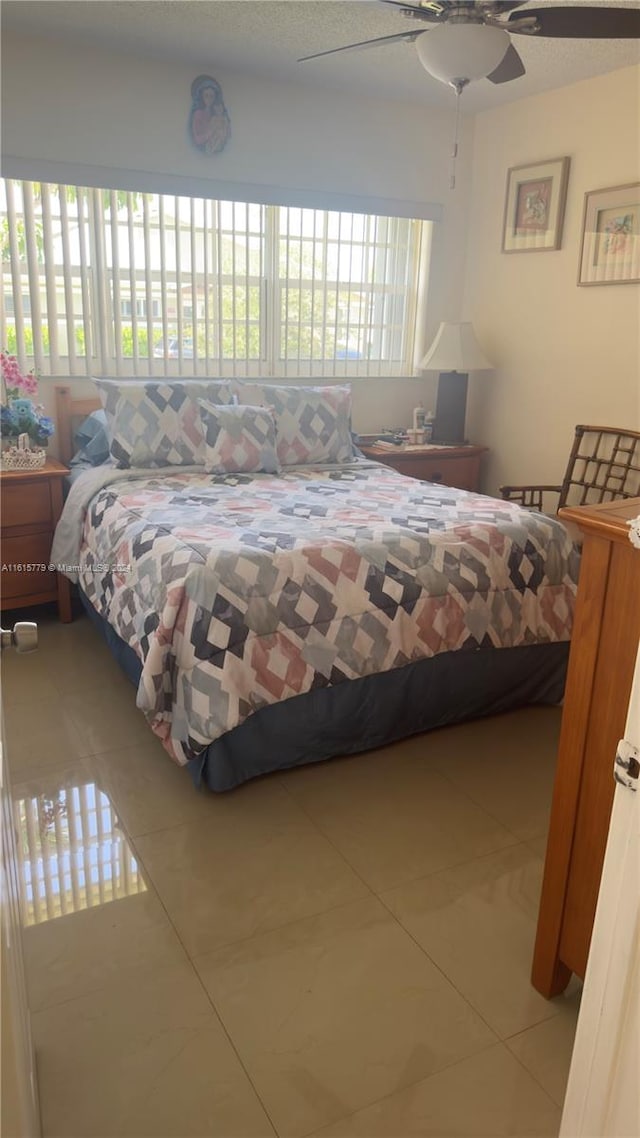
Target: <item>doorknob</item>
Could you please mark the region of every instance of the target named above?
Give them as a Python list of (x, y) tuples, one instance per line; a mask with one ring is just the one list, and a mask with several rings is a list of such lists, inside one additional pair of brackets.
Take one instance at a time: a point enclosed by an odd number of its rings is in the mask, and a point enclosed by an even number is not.
[(38, 648), (38, 628), (36, 623), (23, 621), (15, 624), (12, 630), (0, 629), (0, 646), (3, 651), (7, 648), (11, 647), (15, 648), (18, 653), (25, 653), (33, 651)]

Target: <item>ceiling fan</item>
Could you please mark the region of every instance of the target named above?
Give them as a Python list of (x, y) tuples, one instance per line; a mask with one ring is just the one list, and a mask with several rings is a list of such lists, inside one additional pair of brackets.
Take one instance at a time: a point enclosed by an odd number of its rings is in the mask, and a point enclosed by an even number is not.
[(400, 10), (400, 14), (420, 25), (410, 30), (323, 51), (301, 58), (298, 63), (346, 51), (364, 50), (380, 45), (404, 41), (414, 43), (422, 66), (435, 78), (454, 87), (458, 95), (470, 81), (487, 77), (494, 85), (516, 80), (526, 72), (522, 60), (509, 35), (524, 35), (559, 38), (610, 39), (640, 38), (640, 9), (634, 8), (559, 5), (555, 2), (518, 12), (526, 0), (420, 0), (416, 3), (406, 3), (402, 0), (380, 0)]

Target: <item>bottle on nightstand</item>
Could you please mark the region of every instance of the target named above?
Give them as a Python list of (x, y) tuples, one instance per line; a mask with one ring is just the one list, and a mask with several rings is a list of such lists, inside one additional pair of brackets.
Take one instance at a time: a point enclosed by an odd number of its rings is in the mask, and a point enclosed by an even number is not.
[(426, 413), (423, 404), (419, 402), (419, 405), (413, 409), (413, 431), (420, 431), (424, 428)]

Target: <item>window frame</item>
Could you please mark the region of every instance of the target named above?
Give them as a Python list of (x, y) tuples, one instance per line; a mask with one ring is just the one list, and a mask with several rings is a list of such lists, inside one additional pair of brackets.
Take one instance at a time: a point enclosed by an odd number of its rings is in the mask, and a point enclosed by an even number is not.
[[(50, 375), (180, 375), (187, 359), (190, 373), (245, 377), (380, 377), (414, 375), (419, 297), (424, 294), (431, 221), (399, 215), (368, 215), (359, 210), (341, 210), (192, 197), (189, 201), (190, 268), (182, 275), (179, 249), (185, 229), (179, 216), (184, 195), (174, 195), (175, 267), (168, 276), (164, 262), (150, 266), (150, 239), (166, 236), (166, 210), (170, 195), (157, 194), (158, 223), (150, 221), (149, 194), (137, 195), (142, 204), (136, 219), (133, 215), (134, 192), (23, 182), (22, 226), (28, 254), (15, 265), (19, 245), (15, 232), (9, 243), (9, 263), (4, 256), (0, 311), (1, 338), (6, 345), (8, 326), (15, 327), (16, 350), (22, 364)], [(364, 216), (364, 228), (407, 229), (403, 284), (390, 279), (358, 281), (327, 278), (329, 217), (337, 212), (342, 217)], [(283, 277), (280, 270), (281, 221), (292, 210), (313, 210), (315, 258), (317, 217), (323, 227), (325, 276), (304, 278), (301, 257), (299, 277)], [(244, 275), (219, 272), (224, 235), (234, 234), (232, 267), (240, 228), (211, 229), (209, 250), (198, 269), (195, 242), (201, 233), (203, 250), (207, 249), (207, 210), (219, 221), (222, 206), (245, 210), (247, 247)], [(310, 321), (297, 316), (298, 351), (283, 357), (282, 343), (288, 321), (282, 317), (295, 290), (312, 294)], [(314, 293), (324, 295), (324, 316), (320, 326), (324, 349), (329, 339), (326, 297), (335, 292), (334, 351), (314, 356)], [(9, 285), (15, 302), (17, 283), (21, 296), (29, 296), (32, 314), (11, 315), (3, 301)], [(80, 264), (71, 262), (69, 251), (69, 206), (75, 200)], [(363, 306), (376, 313), (354, 329), (351, 296), (356, 291)], [(52, 304), (55, 322), (65, 326), (66, 338), (62, 352), (48, 337)], [(259, 273), (249, 271), (249, 236), (259, 232)], [(58, 226), (64, 264), (51, 268), (52, 231)], [(367, 328), (382, 341), (377, 356), (359, 350)], [(115, 249), (126, 226), (129, 243), (129, 266), (123, 266)], [(146, 262), (134, 265), (136, 229), (141, 230)], [(177, 338), (179, 354), (156, 354), (159, 328), (161, 346)], [(44, 259), (38, 263), (35, 236), (37, 223), (44, 229)], [(223, 314), (223, 292), (233, 289), (231, 320)], [(251, 207), (261, 210), (261, 229), (250, 229)], [(234, 355), (225, 355), (224, 340), (230, 328), (236, 348)], [(41, 216), (34, 213), (34, 185), (41, 187)], [(404, 308), (404, 321), (388, 321), (384, 313)], [(348, 294), (346, 319), (339, 316), (340, 292)], [(237, 320), (235, 312), (244, 288), (246, 313)], [(131, 354), (123, 347), (123, 329), (131, 329)], [(301, 350), (302, 332), (312, 341), (308, 356)], [(203, 228), (193, 223), (197, 206), (203, 207)], [(175, 319), (170, 317), (168, 296), (176, 292)], [(121, 200), (126, 200), (127, 220), (117, 218)], [(362, 247), (376, 257), (378, 247), (363, 239)], [(402, 246), (396, 239), (391, 255), (398, 262)], [(59, 215), (51, 211), (52, 195), (58, 195)], [(27, 335), (27, 324), (40, 327), (40, 335)], [(199, 350), (201, 327), (207, 335), (204, 351)], [(352, 253), (358, 242), (352, 239), (343, 243)], [(183, 351), (181, 345), (191, 340), (191, 351)], [(206, 298), (211, 291), (213, 317)], [(139, 349), (146, 333), (146, 353)], [(189, 303), (196, 316), (187, 317)]]

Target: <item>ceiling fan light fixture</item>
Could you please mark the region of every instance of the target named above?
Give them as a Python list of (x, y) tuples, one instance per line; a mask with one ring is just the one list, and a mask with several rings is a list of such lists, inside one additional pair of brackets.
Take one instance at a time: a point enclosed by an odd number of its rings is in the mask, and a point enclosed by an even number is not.
[(503, 58), (510, 44), (510, 38), (506, 31), (498, 27), (477, 23), (447, 23), (421, 34), (416, 41), (417, 54), (423, 67), (435, 78), (450, 85), (457, 81), (471, 81), (486, 77), (496, 69)]

